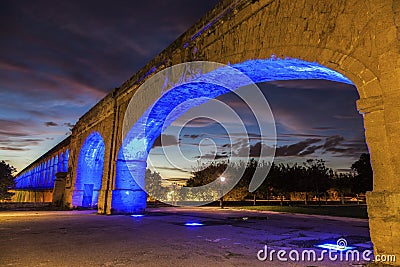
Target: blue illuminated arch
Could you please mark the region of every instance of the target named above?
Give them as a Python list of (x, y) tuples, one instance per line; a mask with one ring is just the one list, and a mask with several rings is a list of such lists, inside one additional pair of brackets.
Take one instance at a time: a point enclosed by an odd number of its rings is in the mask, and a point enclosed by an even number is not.
[(64, 154), (62, 151), (59, 156), (58, 164), (57, 168), (58, 172), (63, 172), (63, 162)]
[(58, 164), (59, 158), (57, 154), (54, 158), (53, 169), (52, 185), (54, 185), (56, 178), (56, 172), (57, 174), (60, 170), (58, 168)]
[(46, 173), (45, 177), (46, 181), (46, 186), (49, 187), (51, 186), (51, 175), (50, 170), (51, 160), (49, 160), (51, 159), (47, 160), (46, 169)]
[(69, 153), (69, 149), (67, 149), (64, 154), (62, 166), (63, 166), (63, 172), (67, 172), (68, 170)]
[[(173, 120), (165, 122), (167, 117), (177, 106), (190, 99), (211, 98), (215, 98), (223, 94), (230, 92), (231, 90), (221, 86), (215, 85), (221, 83), (217, 82), (214, 84), (201, 82), (206, 76), (208, 81), (219, 81), (223, 80), (228, 81), (231, 88), (237, 89), (249, 85), (249, 82), (244, 80), (231, 80), (232, 71), (227, 67), (222, 67), (210, 72), (196, 77), (188, 83), (176, 87), (162, 94), (158, 100), (150, 105), (148, 109), (140, 119), (135, 123), (126, 136), (123, 142), (119, 152), (115, 185), (115, 190), (113, 191), (112, 208), (120, 212), (129, 213), (145, 208), (146, 203), (146, 199), (131, 175), (138, 176), (134, 178), (144, 185), (144, 178), (146, 166), (146, 160), (149, 152), (155, 140), (162, 132)], [(289, 58), (285, 59), (277, 59), (273, 57), (269, 59), (262, 59), (250, 60), (229, 66), (240, 71), (249, 77), (253, 83), (257, 83), (281, 80), (301, 80), (320, 79), (327, 80), (349, 84), (353, 84), (348, 78), (337, 72), (314, 62), (307, 62), (302, 60)], [(180, 109), (181, 114), (174, 114), (175, 120), (189, 109), (204, 103), (198, 101), (190, 101), (191, 105)], [(142, 129), (144, 123), (146, 128), (144, 136)], [(128, 165), (130, 170), (135, 170), (134, 173), (129, 174)]]
[(69, 150), (68, 149), (63, 153), (51, 158), (28, 170), (16, 177), (16, 182), (15, 189), (50, 189), (54, 188), (55, 178), (55, 174), (58, 172), (67, 172), (68, 168)]
[(76, 179), (72, 199), (72, 205), (76, 207), (95, 207), (98, 203), (98, 196), (102, 186), (102, 180), (104, 161), (104, 153), (105, 147), (103, 139), (98, 132), (94, 132), (87, 137), (80, 151), (76, 173)]

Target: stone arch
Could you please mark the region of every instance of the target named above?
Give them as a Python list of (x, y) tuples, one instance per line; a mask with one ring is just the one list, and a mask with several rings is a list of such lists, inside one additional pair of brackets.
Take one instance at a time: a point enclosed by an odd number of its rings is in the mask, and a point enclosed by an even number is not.
[(72, 198), (72, 206), (81, 207), (92, 207), (97, 206), (99, 193), (101, 189), (104, 163), (104, 155), (105, 145), (102, 136), (97, 132), (92, 132), (85, 140), (79, 152), (78, 161), (76, 172), (76, 178)]
[(59, 154), (59, 158), (57, 168), (57, 172), (63, 172), (63, 166), (64, 152), (62, 152)]
[(51, 167), (50, 169), (51, 163), (51, 159), (49, 159), (45, 162), (47, 162), (46, 167), (46, 185), (47, 187), (51, 187)]
[(51, 188), (53, 185), (54, 178), (53, 178), (55, 174), (54, 171), (54, 157), (51, 157), (50, 159), (50, 163), (48, 169), (49, 167), (49, 182)]
[(52, 169), (53, 168), (52, 186), (54, 186), (55, 181), (56, 179), (56, 175), (58, 171), (59, 173), (58, 166), (59, 158), (58, 154), (54, 156), (54, 161)]
[[(276, 56), (282, 58), (298, 58), (307, 61), (318, 63), (344, 75), (354, 84), (359, 94), (360, 98), (357, 102), (357, 108), (361, 114), (363, 114), (365, 133), (367, 145), (371, 155), (371, 161), (374, 171), (374, 189), (382, 190), (391, 190), (391, 186), (385, 179), (389, 170), (394, 172), (390, 157), (382, 148), (389, 149), (386, 127), (382, 86), (380, 80), (380, 76), (371, 64), (365, 63), (351, 55), (347, 55), (339, 51), (328, 48), (323, 48), (310, 45), (299, 49), (298, 45), (281, 45), (277, 47), (263, 49), (262, 46), (257, 54), (262, 58), (267, 58), (271, 56)], [(224, 60), (231, 60), (234, 62), (239, 59), (237, 54), (227, 55)], [(244, 59), (251, 56), (243, 54)], [(303, 53), (306, 49), (308, 53)]]
[[(204, 97), (211, 98), (215, 98), (230, 91), (229, 89), (219, 86), (201, 86), (201, 90), (197, 84), (185, 84), (160, 93), (158, 88), (153, 87), (149, 90), (155, 90), (150, 93), (156, 99), (143, 99), (142, 107), (146, 110), (143, 114), (149, 114), (150, 121), (151, 125), (145, 126), (150, 129), (144, 133), (140, 132), (140, 126), (149, 121), (144, 121), (143, 116), (138, 119), (127, 135), (120, 148), (118, 155), (116, 177), (112, 200), (112, 212), (117, 213), (130, 213), (144, 210), (146, 203), (145, 194), (141, 188), (144, 188), (144, 178), (147, 164), (146, 161), (148, 154), (155, 140), (168, 125), (174, 121), (170, 119), (164, 124), (167, 117), (173, 109), (187, 100), (198, 99)], [(353, 84), (348, 78), (339, 73), (319, 64), (293, 58), (289, 58), (281, 59), (273, 57), (267, 59), (247, 60), (230, 66), (245, 74), (255, 83), (279, 80), (312, 79), (323, 79), (346, 83)], [(229, 67), (223, 67), (212, 71), (220, 79), (229, 81)], [(179, 110), (178, 113), (173, 115), (175, 119), (191, 108), (204, 103), (194, 101)], [(239, 82), (234, 85), (235, 89), (248, 85), (245, 81), (244, 83)], [(151, 107), (151, 112), (146, 109)], [(203, 76), (209, 75), (206, 72)], [(193, 77), (193, 82), (197, 79)]]
[(43, 189), (44, 187), (45, 189), (44, 178), (44, 162), (41, 162), (39, 166), (40, 166), (40, 176), (39, 187)]
[(61, 168), (63, 172), (67, 172), (68, 170), (69, 154), (69, 149), (66, 149), (63, 153), (62, 161), (61, 164)]

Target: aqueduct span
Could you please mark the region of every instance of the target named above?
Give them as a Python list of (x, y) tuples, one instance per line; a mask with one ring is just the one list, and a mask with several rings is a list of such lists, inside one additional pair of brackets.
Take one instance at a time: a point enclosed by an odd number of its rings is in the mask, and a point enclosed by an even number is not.
[[(145, 195), (135, 183), (128, 181), (126, 162), (121, 152), (123, 119), (129, 102), (139, 86), (155, 73), (175, 64), (197, 60), (205, 60), (223, 63), (238, 64), (270, 59), (273, 55), (280, 59), (291, 58), (319, 64), (344, 75), (357, 87), (360, 97), (357, 103), (358, 110), (363, 114), (366, 139), (370, 151), (374, 175), (374, 187), (372, 192), (368, 192), (367, 199), (371, 237), (377, 253), (400, 254), (400, 52), (400, 0), (337, 0), (333, 1), (309, 0), (261, 0), (245, 1), (227, 0), (220, 3), (191, 28), (122, 85), (111, 92), (79, 119), (68, 138), (23, 170), (17, 178), (17, 198), (21, 201), (47, 201), (56, 199), (73, 206), (98, 205), (98, 213), (130, 212), (145, 209)], [(139, 171), (136, 175), (143, 175), (146, 155), (133, 161)], [(138, 117), (151, 103), (145, 102), (137, 103)], [(66, 182), (54, 179), (56, 172), (67, 173)], [(154, 99), (160, 98), (160, 92), (152, 92)], [(158, 128), (154, 134), (161, 133)]]

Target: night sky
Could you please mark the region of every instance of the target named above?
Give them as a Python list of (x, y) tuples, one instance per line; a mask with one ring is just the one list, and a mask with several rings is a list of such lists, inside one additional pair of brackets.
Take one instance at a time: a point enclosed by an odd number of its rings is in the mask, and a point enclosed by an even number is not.
[[(0, 160), (6, 160), (20, 170), (65, 138), (70, 132), (70, 127), (98, 101), (114, 88), (119, 86), (184, 32), (219, 1), (74, 1), (0, 1), (0, 30), (1, 34), (0, 51)], [(276, 120), (278, 137), (277, 162), (301, 162), (308, 158), (324, 158), (330, 167), (345, 171), (362, 153), (367, 151), (363, 130), (362, 118), (356, 110), (355, 101), (359, 98), (356, 89), (350, 85), (318, 80), (314, 81), (277, 81), (259, 85), (269, 102)], [(207, 149), (199, 154), (198, 144), (208, 145), (203, 140), (215, 139), (218, 158), (225, 159), (224, 149), (226, 145), (221, 127), (217, 123), (199, 119), (187, 125), (179, 137), (171, 137), (172, 143), (179, 143), (186, 156), (196, 160), (207, 161)], [(178, 171), (166, 161), (156, 143), (150, 154), (150, 159), (164, 177), (171, 178), (188, 177), (190, 173)], [(218, 98), (232, 106), (246, 119), (249, 133), (258, 134), (252, 127), (251, 117), (231, 93)], [(252, 149), (256, 150), (259, 139), (255, 138), (251, 141)], [(240, 154), (240, 137), (238, 137), (236, 151)], [(178, 119), (171, 127), (179, 127), (182, 120)], [(220, 117), (222, 122), (230, 119)]]

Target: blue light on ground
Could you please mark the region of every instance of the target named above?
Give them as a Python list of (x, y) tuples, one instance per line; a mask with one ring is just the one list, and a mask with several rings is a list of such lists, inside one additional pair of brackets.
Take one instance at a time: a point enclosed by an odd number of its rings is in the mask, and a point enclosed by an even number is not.
[(351, 250), (355, 248), (356, 247), (350, 246), (346, 246), (344, 247), (337, 244), (333, 244), (328, 243), (324, 244), (316, 245), (316, 247), (325, 249), (341, 251)]
[(129, 215), (134, 218), (140, 218), (145, 216), (142, 214), (131, 214), (133, 215)]
[(187, 226), (191, 226), (189, 227), (196, 226), (204, 226), (204, 224), (203, 223), (195, 222), (188, 222), (183, 225)]

